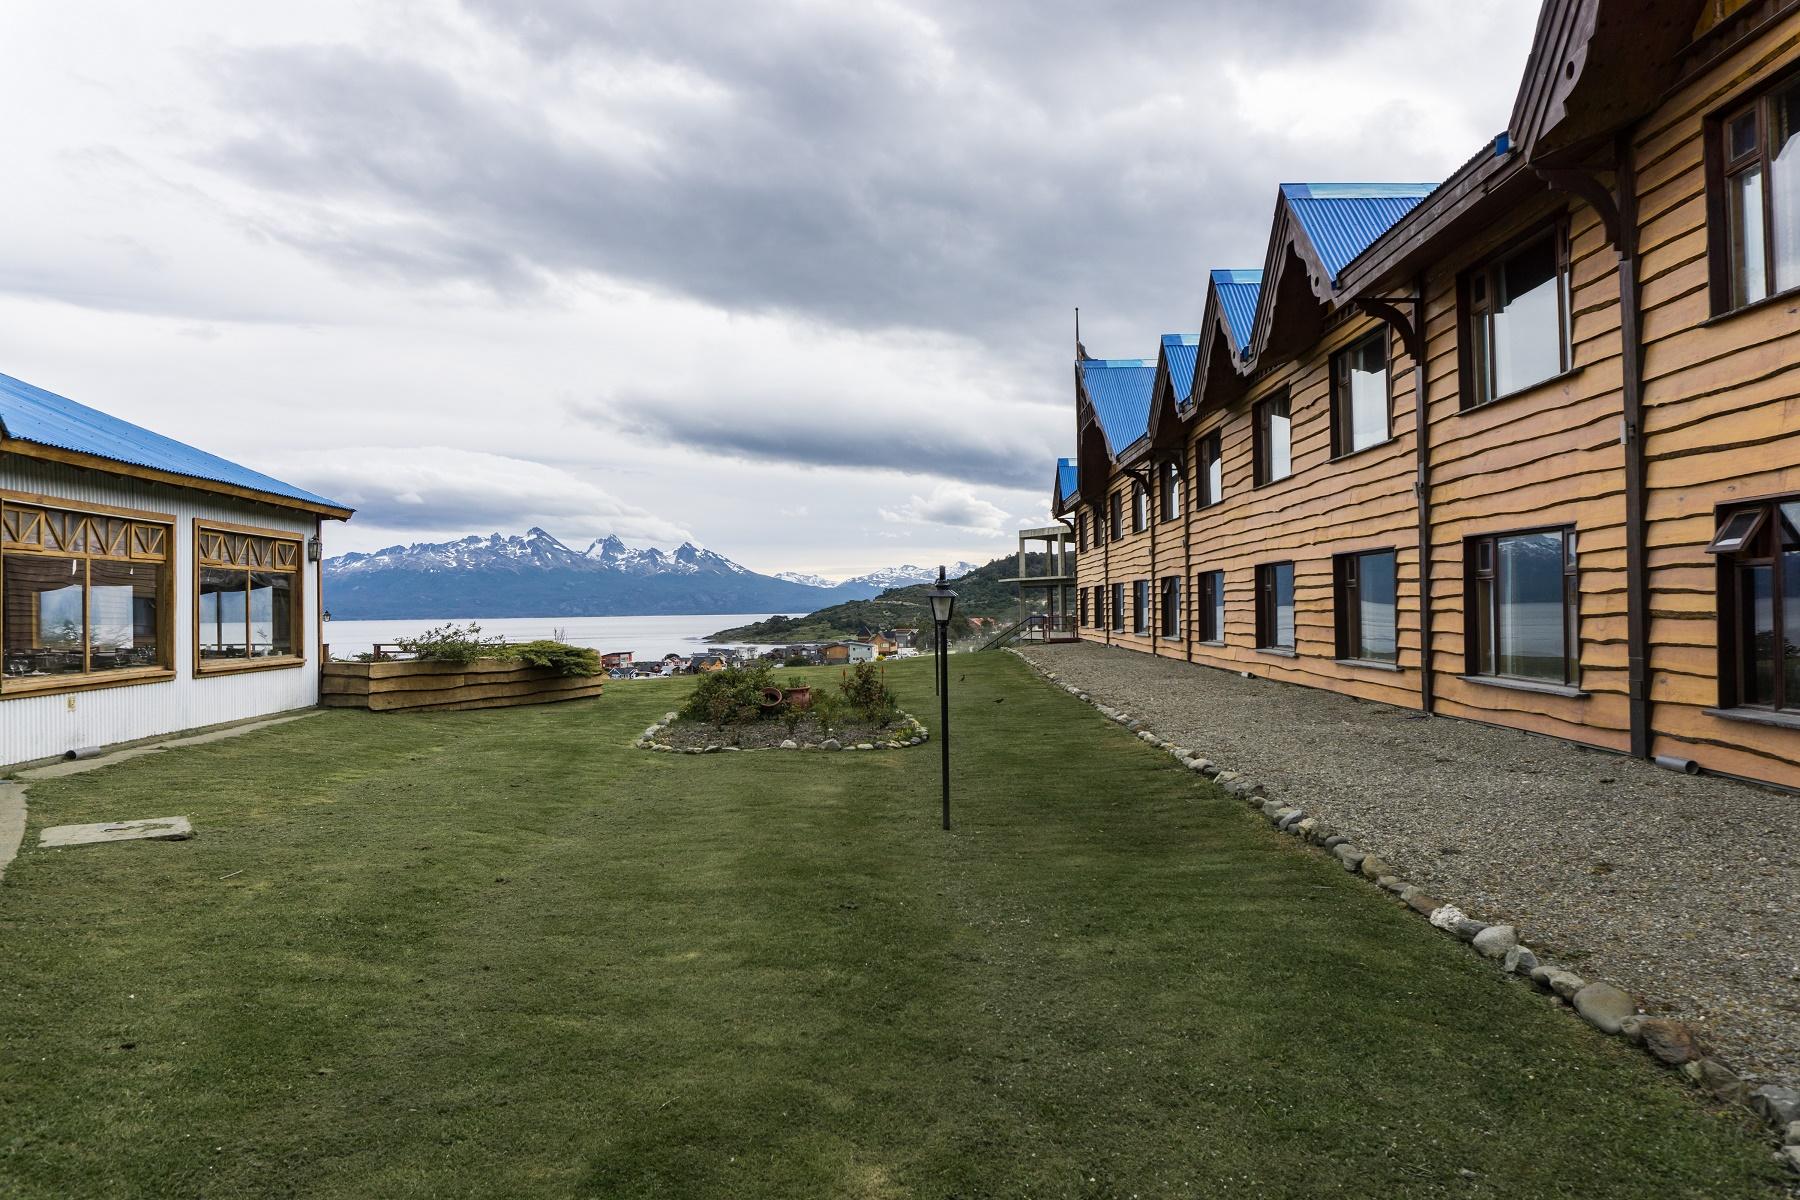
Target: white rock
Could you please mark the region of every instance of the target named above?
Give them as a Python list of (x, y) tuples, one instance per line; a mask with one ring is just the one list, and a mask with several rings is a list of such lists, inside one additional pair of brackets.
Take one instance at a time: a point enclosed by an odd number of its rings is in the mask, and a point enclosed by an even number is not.
[(1453, 905), (1443, 904), (1433, 911), (1429, 919), (1430, 923), (1441, 930), (1449, 931), (1453, 930), (1458, 922), (1465, 919), (1467, 915)]

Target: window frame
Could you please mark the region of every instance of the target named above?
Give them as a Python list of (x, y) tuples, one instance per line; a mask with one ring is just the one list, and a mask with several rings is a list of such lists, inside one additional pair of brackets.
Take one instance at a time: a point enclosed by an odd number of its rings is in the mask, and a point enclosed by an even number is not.
[[(5, 598), (5, 559), (8, 555), (83, 561), (83, 668), (81, 672), (9, 679), (0, 668), (0, 700), (170, 681), (175, 679), (175, 612), (178, 606), (175, 583), (177, 517), (170, 514), (0, 489), (0, 612)], [(156, 631), (158, 661), (152, 665), (97, 671), (92, 669), (91, 591), (93, 562), (145, 563), (156, 567), (157, 598)], [(79, 538), (92, 537), (91, 519), (126, 521), (126, 541), (123, 554), (36, 546), (22, 540), (8, 540), (4, 533), (7, 511), (48, 510), (82, 520)], [(138, 527), (162, 531), (160, 560), (151, 549), (138, 554)]]
[(1089, 605), (1089, 594), (1086, 588), (1077, 588), (1079, 609), (1078, 620), (1078, 627), (1088, 627)]
[[(1800, 85), (1800, 63), (1752, 86), (1707, 116), (1703, 125), (1708, 240), (1709, 314), (1715, 318), (1773, 303), (1800, 293), (1800, 281), (1779, 290), (1776, 286), (1776, 252), (1773, 176), (1770, 143), (1772, 100)], [(1730, 196), (1731, 181), (1753, 169), (1761, 170), (1764, 294), (1756, 299), (1736, 300)], [(1732, 125), (1744, 115), (1755, 118), (1754, 150), (1734, 157), (1727, 144)]]
[(1141, 481), (1134, 477), (1131, 484), (1131, 513), (1130, 532), (1135, 535), (1146, 532), (1150, 524), (1150, 501), (1149, 488)]
[[(1333, 555), (1334, 607), (1334, 627), (1337, 659), (1343, 662), (1397, 667), (1399, 659), (1398, 621), (1399, 613), (1399, 579), (1397, 550), (1392, 547), (1373, 547)], [(1392, 659), (1362, 653), (1361, 599), (1362, 559), (1382, 555), (1392, 560), (1395, 585), (1395, 649)]]
[[(1196, 440), (1194, 496), (1196, 511), (1203, 510), (1221, 502), (1223, 498), (1224, 482), (1222, 447), (1222, 429), (1215, 428)], [(1220, 485), (1216, 496), (1211, 485), (1210, 464), (1215, 461), (1220, 464)]]
[[(306, 574), (306, 533), (195, 517), (192, 524), (193, 548), (191, 575), (192, 645), (193, 672), (196, 678), (216, 677), (253, 671), (293, 669), (307, 665), (305, 580)], [(295, 581), (291, 591), (290, 643), (295, 653), (240, 659), (203, 659), (201, 652), (201, 581), (204, 570), (242, 571), (245, 577), (246, 603), (246, 650), (250, 620), (248, 600), (249, 577), (256, 572), (290, 573)], [(291, 572), (276, 565), (272, 546), (269, 565), (240, 566), (207, 561), (202, 551), (202, 533), (237, 535), (296, 543), (295, 561)]]
[(1111, 584), (1112, 591), (1109, 599), (1111, 607), (1112, 632), (1122, 634), (1126, 631), (1124, 582), (1120, 581)]
[(1152, 635), (1154, 626), (1154, 615), (1151, 609), (1153, 594), (1150, 585), (1150, 579), (1132, 580), (1132, 598), (1133, 618), (1131, 631), (1135, 636), (1148, 637)]
[[(1778, 663), (1773, 675), (1773, 696), (1768, 702), (1746, 699), (1743, 676), (1748, 662), (1748, 640), (1754, 633), (1744, 616), (1741, 577), (1746, 567), (1769, 567), (1773, 641), (1783, 646), (1791, 639), (1785, 621), (1786, 600), (1780, 558), (1787, 540), (1782, 533), (1781, 505), (1800, 503), (1800, 493), (1789, 493), (1717, 505), (1714, 512), (1716, 534), (1706, 551), (1715, 555), (1719, 708), (1727, 713), (1741, 712), (1760, 714), (1800, 722), (1800, 696), (1787, 696), (1785, 664)], [(1738, 514), (1760, 511), (1752, 529), (1738, 549), (1714, 549), (1727, 522)], [(1793, 547), (1800, 549), (1800, 538)]]
[[(1289, 389), (1281, 388), (1255, 402), (1253, 410), (1254, 487), (1265, 487), (1293, 477), (1294, 473), (1293, 434), (1294, 427), (1292, 399)], [(1286, 403), (1289, 438), (1287, 471), (1283, 474), (1274, 476), (1270, 459), (1272, 445), (1270, 413), (1276, 403)]]
[[(1297, 574), (1293, 560), (1280, 560), (1256, 565), (1256, 650), (1297, 656), (1298, 637)], [(1283, 645), (1276, 641), (1278, 621), (1277, 610), (1279, 606), (1274, 586), (1278, 571), (1283, 567), (1288, 569), (1290, 584), (1290, 605), (1294, 610), (1294, 642), (1290, 645)]]
[(1186, 470), (1185, 451), (1177, 449), (1172, 457), (1165, 459), (1159, 464), (1157, 472), (1158, 493), (1157, 504), (1158, 519), (1160, 523), (1168, 523), (1179, 519), (1183, 514), (1184, 499), (1182, 493)]
[[(1560, 524), (1499, 531), (1464, 538), (1465, 677), (1533, 687), (1581, 691), (1579, 535), (1575, 524)], [(1496, 601), (1502, 587), (1498, 541), (1554, 532), (1562, 537), (1562, 590), (1563, 679), (1559, 684), (1533, 677), (1507, 674), (1497, 670), (1504, 651), (1500, 638), (1500, 607)], [(1484, 612), (1480, 586), (1486, 582), (1489, 610)], [(1485, 669), (1489, 659), (1494, 663), (1494, 670)], [(1488, 549), (1484, 560), (1481, 551), (1484, 546)]]
[[(1391, 337), (1384, 326), (1360, 337), (1332, 354), (1329, 363), (1329, 381), (1331, 416), (1332, 459), (1336, 460), (1379, 447), (1393, 440), (1392, 350)], [(1380, 346), (1382, 361), (1383, 397), (1383, 437), (1364, 447), (1354, 447), (1354, 399), (1348, 376), (1348, 365), (1352, 355), (1373, 343)]]
[[(1470, 412), (1534, 390), (1574, 371), (1572, 327), (1572, 258), (1568, 216), (1561, 213), (1546, 224), (1540, 224), (1508, 242), (1505, 246), (1457, 275), (1459, 411)], [(1556, 260), (1559, 337), (1557, 371), (1504, 393), (1496, 393), (1497, 377), (1492, 318), (1496, 281), (1505, 265), (1548, 238), (1553, 244)], [(1477, 320), (1483, 323), (1482, 345), (1485, 350), (1478, 377), (1474, 360), (1474, 331)], [(1477, 300), (1474, 284), (1481, 281), (1483, 296)]]
[(1076, 525), (1078, 552), (1085, 552), (1087, 548), (1087, 515), (1085, 511), (1078, 510), (1076, 514)]
[(1182, 636), (1181, 575), (1168, 575), (1159, 579), (1158, 596), (1158, 633), (1163, 640), (1179, 640)]
[[(1195, 593), (1197, 602), (1194, 618), (1198, 642), (1208, 645), (1224, 645), (1223, 611), (1224, 571), (1220, 569), (1197, 572)], [(1219, 618), (1215, 623), (1215, 613)]]

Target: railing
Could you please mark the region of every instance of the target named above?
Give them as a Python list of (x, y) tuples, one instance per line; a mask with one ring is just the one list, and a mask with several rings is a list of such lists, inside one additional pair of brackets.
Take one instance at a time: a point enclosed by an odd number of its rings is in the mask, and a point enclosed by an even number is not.
[(1019, 631), (1018, 640), (1032, 642), (1063, 642), (1079, 640), (1078, 626), (1074, 618), (1065, 616), (1034, 616), (1026, 620)]

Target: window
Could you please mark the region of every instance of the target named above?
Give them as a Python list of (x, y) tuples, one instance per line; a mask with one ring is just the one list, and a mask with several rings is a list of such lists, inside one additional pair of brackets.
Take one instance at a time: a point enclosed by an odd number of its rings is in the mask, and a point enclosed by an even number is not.
[(1095, 585), (1092, 590), (1093, 594), (1093, 617), (1092, 628), (1104, 628), (1106, 623), (1105, 616), (1106, 610), (1104, 585)]
[(1138, 580), (1133, 582), (1133, 630), (1135, 634), (1147, 636), (1150, 631), (1151, 621), (1149, 580)]
[(1464, 409), (1478, 406), (1537, 384), (1569, 369), (1571, 362), (1568, 308), (1568, 259), (1566, 235), (1559, 225), (1461, 278), (1463, 323), (1461, 334)]
[(1286, 392), (1259, 402), (1255, 407), (1255, 486), (1262, 486), (1285, 478), (1292, 474), (1290, 401)]
[(1331, 400), (1333, 416), (1333, 454), (1340, 457), (1387, 441), (1390, 436), (1388, 376), (1388, 340), (1385, 333), (1376, 333), (1335, 354), (1331, 362)]
[(1714, 312), (1724, 312), (1800, 286), (1800, 83), (1791, 80), (1712, 125), (1707, 152), (1717, 186), (1709, 190), (1712, 220)]
[(1132, 488), (1131, 532), (1142, 533), (1149, 527), (1149, 499), (1147, 490), (1142, 483), (1134, 482)]
[(1291, 562), (1260, 565), (1257, 569), (1257, 644), (1259, 648), (1284, 650), (1292, 652), (1295, 648), (1294, 568)]
[(173, 592), (171, 570), (172, 529), (165, 519), (117, 510), (98, 512), (4, 499), (0, 509), (0, 695), (166, 677), (172, 673), (172, 647), (167, 606)]
[(1725, 512), (1709, 550), (1718, 556), (1721, 706), (1753, 707), (1792, 711), (1800, 710), (1800, 497), (1790, 497)]
[(1185, 466), (1183, 456), (1178, 455), (1173, 459), (1165, 461), (1159, 465), (1159, 488), (1160, 518), (1164, 523), (1177, 519), (1182, 513), (1182, 495)]
[(1110, 539), (1115, 542), (1121, 539), (1123, 535), (1122, 522), (1122, 497), (1117, 491), (1110, 496)]
[(1385, 663), (1397, 662), (1396, 610), (1397, 592), (1396, 558), (1391, 550), (1337, 556), (1335, 560), (1337, 652), (1339, 658)]
[(1087, 551), (1087, 521), (1086, 514), (1078, 511), (1076, 520), (1078, 552)]
[(200, 673), (268, 666), (293, 666), (301, 663), (304, 645), (301, 622), (301, 547), (298, 535), (228, 526), (195, 525), (197, 568), (195, 666)]
[(1222, 571), (1201, 572), (1197, 578), (1198, 602), (1195, 615), (1198, 625), (1199, 641), (1211, 643), (1224, 643), (1224, 575)]
[(1571, 529), (1553, 529), (1470, 539), (1466, 545), (1472, 627), (1466, 640), (1468, 673), (1576, 687), (1579, 679), (1578, 587), (1575, 532)]
[(1214, 430), (1199, 441), (1196, 481), (1196, 505), (1202, 508), (1217, 503), (1223, 498), (1222, 475), (1221, 433)]
[(1179, 577), (1166, 577), (1161, 581), (1160, 602), (1160, 633), (1163, 638), (1173, 639), (1181, 637), (1181, 601), (1180, 597), (1181, 581)]
[(1125, 628), (1125, 620), (1124, 587), (1123, 583), (1113, 583), (1112, 588), (1111, 601), (1112, 627), (1115, 632), (1123, 632)]
[(1089, 624), (1089, 596), (1086, 589), (1080, 589), (1078, 597), (1079, 601), (1079, 609), (1078, 624), (1086, 628)]

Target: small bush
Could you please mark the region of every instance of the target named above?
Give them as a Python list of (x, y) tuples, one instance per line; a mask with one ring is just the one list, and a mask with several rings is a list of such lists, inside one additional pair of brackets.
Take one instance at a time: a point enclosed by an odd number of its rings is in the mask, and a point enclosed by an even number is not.
[(480, 636), (480, 625), (472, 623), (465, 628), (451, 622), (440, 627), (429, 630), (415, 638), (398, 640), (397, 644), (402, 651), (414, 655), (418, 660), (467, 665), (481, 658), (494, 657), (505, 654), (503, 637), (485, 639)]
[(761, 704), (763, 689), (775, 686), (772, 667), (769, 663), (758, 661), (742, 667), (729, 668), (702, 676), (679, 712), (686, 719), (708, 722), (720, 728), (730, 724), (745, 724), (762, 718), (765, 714)]
[(854, 715), (883, 729), (898, 716), (898, 703), (892, 691), (887, 687), (881, 670), (873, 663), (865, 662), (856, 664), (840, 683), (839, 690), (843, 704)]
[(576, 646), (557, 640), (538, 640), (505, 648), (528, 666), (554, 669), (561, 676), (591, 676), (600, 672), (600, 655), (594, 648)]

